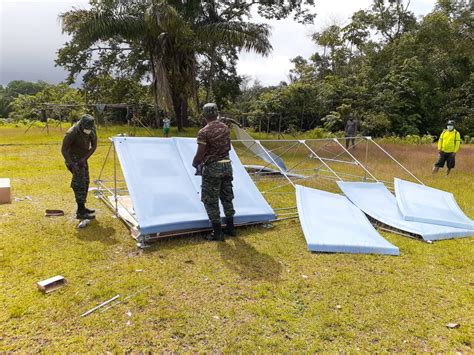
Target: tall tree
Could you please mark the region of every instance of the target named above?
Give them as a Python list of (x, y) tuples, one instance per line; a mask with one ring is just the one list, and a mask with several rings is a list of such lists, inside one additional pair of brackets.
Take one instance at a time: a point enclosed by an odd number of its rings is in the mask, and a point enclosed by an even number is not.
[(62, 15), (64, 30), (73, 36), (72, 45), (88, 49), (102, 42), (112, 41), (115, 46), (114, 50), (121, 50), (126, 46), (131, 53), (138, 51), (142, 61), (147, 57), (150, 71), (152, 76), (154, 96), (157, 104), (169, 110), (174, 110), (180, 130), (187, 122), (188, 100), (196, 97), (197, 55), (206, 51), (211, 43), (257, 51), (257, 53), (266, 54), (270, 51), (271, 46), (268, 40), (269, 32), (267, 26), (243, 21), (211, 22), (204, 15), (206, 2), (196, 1), (164, 1), (153, 0), (149, 2), (125, 2), (117, 0), (106, 2), (94, 1), (92, 10), (73, 10)]

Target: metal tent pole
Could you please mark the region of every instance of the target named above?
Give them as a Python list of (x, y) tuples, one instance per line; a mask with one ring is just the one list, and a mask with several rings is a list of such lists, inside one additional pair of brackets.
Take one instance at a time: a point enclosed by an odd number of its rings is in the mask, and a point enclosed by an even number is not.
[(331, 172), (341, 181), (343, 181), (335, 171), (331, 168), (329, 166), (321, 157), (307, 145), (305, 141), (301, 141), (302, 144), (318, 159), (319, 159), (322, 164), (328, 168), (330, 172)]
[(382, 147), (377, 143), (370, 137), (367, 137), (368, 141), (369, 140), (373, 143), (388, 156), (395, 162), (404, 170), (411, 176), (421, 184), (424, 185), (422, 181), (420, 180), (403, 165), (391, 155)]
[(355, 161), (358, 165), (362, 167), (366, 173), (368, 173), (376, 182), (380, 182), (379, 181), (372, 173), (371, 175), (370, 171), (362, 164), (346, 149), (337, 139), (338, 138), (333, 138), (334, 141)]
[[(365, 166), (368, 166), (368, 142), (366, 138), (366, 150), (365, 154), (366, 152), (365, 157)], [(365, 180), (367, 179), (367, 175), (364, 171), (365, 176)]]
[(270, 159), (275, 166), (280, 170), (281, 174), (285, 176), (285, 177), (290, 183), (294, 188), (295, 186), (295, 185), (287, 175), (285, 171), (282, 169), (280, 167), (275, 161), (272, 157), (266, 150), (262, 145), (259, 140), (254, 141), (262, 148), (265, 153)]
[(98, 179), (100, 181), (106, 164), (108, 160), (109, 155), (113, 145), (113, 141), (112, 140), (109, 146), (108, 152), (107, 152), (105, 160), (103, 165), (102, 166)]
[(115, 213), (117, 217), (118, 215), (118, 207), (117, 188), (117, 169), (116, 164), (117, 166), (116, 157), (116, 151), (114, 143), (112, 141), (113, 146), (114, 158), (114, 193), (115, 209)]
[[(282, 155), (286, 154), (289, 151), (298, 144), (298, 142), (294, 142), (296, 143), (294, 144), (280, 155), (274, 153), (277, 157), (283, 160)], [(267, 168), (269, 165), (274, 164), (271, 162), (269, 163), (268, 163), (264, 166), (258, 171), (260, 172)], [(267, 149), (261, 145), (267, 155), (269, 155), (268, 152), (272, 152), (273, 154), (273, 151)], [(258, 157), (260, 156), (253, 154)], [(289, 171), (288, 169), (287, 171)]]

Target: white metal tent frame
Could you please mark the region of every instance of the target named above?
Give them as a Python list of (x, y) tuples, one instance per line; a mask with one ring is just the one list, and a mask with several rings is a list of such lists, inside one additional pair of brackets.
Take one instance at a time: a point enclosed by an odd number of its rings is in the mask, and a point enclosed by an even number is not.
[[(390, 190), (394, 191), (394, 186), (393, 181), (388, 181), (377, 178), (373, 172), (368, 168), (368, 148), (370, 143), (396, 164), (414, 180), (423, 185), (423, 182), (401, 163), (370, 137), (366, 137), (355, 137), (359, 140), (355, 145), (359, 145), (364, 141), (366, 147), (365, 162), (363, 163), (339, 142), (339, 139), (343, 140), (347, 138), (329, 138), (298, 140), (232, 140), (233, 143), (241, 142), (247, 150), (251, 152), (254, 157), (264, 160), (266, 164), (261, 166), (255, 165), (245, 165), (255, 171), (250, 174), (258, 177), (268, 175), (273, 175), (278, 174), (286, 182), (267, 191), (262, 192), (263, 194), (272, 193), (272, 191), (290, 185), (294, 187), (296, 182), (316, 178), (327, 179), (335, 181), (343, 181), (347, 178), (353, 178), (360, 181), (367, 182), (381, 182), (387, 185)], [(282, 156), (295, 147), (299, 148), (303, 147), (312, 159), (319, 160), (320, 164), (317, 167), (305, 170), (313, 172), (312, 174), (304, 175), (296, 173), (296, 168), (307, 159), (305, 158), (295, 163), (284, 171), (272, 157), (276, 156), (282, 160), (286, 160)], [(335, 163), (347, 164), (363, 170), (364, 175), (356, 175), (338, 171), (330, 165)], [(329, 158), (321, 156), (318, 152), (325, 149), (330, 143), (334, 143), (342, 151)], [(269, 149), (265, 147), (264, 143), (277, 143), (291, 146), (278, 155), (275, 151), (282, 147), (280, 146), (274, 149)], [(255, 155), (251, 149), (252, 145), (258, 145), (261, 151), (267, 152), (265, 159)], [(309, 146), (313, 142), (321, 142), (326, 143), (318, 149), (314, 149)], [(319, 174), (322, 170), (331, 174), (328, 176), (323, 176)], [(349, 160), (337, 159), (344, 154), (348, 156)], [(269, 167), (273, 165), (273, 169)]]
[[(279, 173), (281, 177), (286, 182), (271, 189), (262, 192), (264, 195), (269, 194), (280, 188), (291, 185), (295, 190), (297, 182), (317, 178), (328, 179), (334, 181), (345, 181), (341, 176), (356, 178), (364, 182), (381, 182), (388, 185), (390, 190), (394, 191), (394, 186), (393, 182), (379, 179), (368, 169), (368, 148), (370, 143), (374, 146), (417, 182), (423, 185), (423, 182), (379, 144), (373, 140), (369, 135), (364, 137), (353, 137), (359, 140), (355, 145), (359, 145), (364, 141), (366, 147), (365, 162), (364, 164), (359, 160), (347, 149), (340, 143), (338, 138), (328, 138), (301, 140), (234, 140), (233, 143), (242, 142), (249, 151), (252, 151), (251, 144), (257, 144), (262, 150), (267, 152), (266, 159), (262, 159), (268, 162), (253, 174), (257, 176), (262, 175)], [(319, 160), (320, 165), (314, 169), (315, 173), (301, 177), (293, 172), (294, 168), (300, 164), (303, 160), (295, 164), (286, 170), (282, 169), (273, 158), (275, 155), (284, 160), (282, 156), (297, 145), (303, 147), (310, 153), (310, 157)], [(418, 240), (424, 240), (418, 235), (409, 233), (382, 223), (371, 217), (367, 216), (374, 226), (382, 230)], [(364, 176), (344, 173), (335, 170), (329, 164), (339, 163), (352, 165), (361, 168), (364, 172)], [(335, 143), (342, 151), (330, 158), (321, 157), (318, 153), (320, 150), (324, 150), (329, 143)], [(279, 155), (275, 153), (275, 149), (267, 149), (263, 143), (276, 142), (291, 144), (291, 147)], [(308, 145), (312, 142), (326, 142), (323, 146), (315, 150)], [(333, 176), (322, 176), (318, 174), (323, 166)], [(298, 212), (292, 212), (284, 214), (290, 218), (298, 218)], [(347, 160), (337, 159), (344, 154), (348, 155), (351, 160)], [(296, 206), (280, 209), (283, 210), (296, 210)], [(278, 170), (269, 169), (270, 164)], [(294, 192), (282, 192), (290, 194)], [(348, 139), (346, 138), (339, 138), (342, 140)]]
[[(390, 185), (394, 183), (377, 179), (367, 166), (367, 161), (363, 164), (341, 144), (337, 138), (320, 138), (322, 139), (294, 140), (246, 140), (244, 146), (250, 151), (251, 145), (256, 144), (265, 152), (272, 152), (272, 154), (267, 153), (268, 162), (263, 166), (257, 166), (256, 172), (250, 174), (258, 177), (276, 173), (285, 183), (266, 191), (262, 191), (263, 195), (272, 193), (279, 188), (292, 185), (293, 189), (296, 182), (311, 179), (328, 179), (334, 181), (344, 181), (344, 177), (356, 178), (362, 181), (382, 182)], [(111, 138), (109, 148), (98, 178), (95, 182), (97, 187), (95, 193), (97, 198), (101, 199), (130, 230), (132, 235), (137, 241), (139, 246), (143, 247), (149, 243), (163, 238), (198, 233), (209, 230), (208, 228), (187, 230), (151, 235), (142, 235), (138, 226), (138, 222), (134, 217), (133, 207), (121, 198), (128, 195), (128, 190), (125, 180), (120, 178), (118, 170), (120, 165), (117, 161), (117, 155), (113, 141)], [(300, 150), (301, 146), (311, 159), (319, 160), (319, 165), (312, 169), (314, 174), (304, 175), (293, 173), (301, 161), (294, 164), (286, 170), (281, 169), (274, 159), (275, 155), (283, 160), (283, 155), (295, 148)], [(380, 150), (419, 183), (423, 184), (418, 178), (370, 137), (357, 137), (357, 143), (366, 142), (366, 153), (368, 145), (372, 144)], [(277, 214), (277, 218), (269, 222), (274, 222), (298, 218), (298, 213), (285, 211), (294, 211), (296, 207), (285, 206), (280, 208), (272, 208)], [(361, 168), (364, 172), (363, 176), (344, 173), (334, 170), (330, 164), (348, 164)], [(342, 151), (331, 158), (321, 157), (317, 152), (334, 142)], [(113, 177), (107, 180), (103, 178), (106, 166), (113, 159)], [(381, 229), (407, 236), (405, 232), (378, 225)], [(309, 145), (313, 142), (321, 142), (326, 144), (315, 150)], [(266, 148), (264, 143), (275, 143), (280, 145), (273, 150)], [(276, 149), (281, 148), (281, 144), (291, 146), (279, 154), (275, 153)], [(337, 159), (344, 154), (349, 156), (350, 160)], [(324, 176), (319, 173), (323, 171), (329, 172), (330, 176)], [(234, 146), (244, 140), (233, 140)], [(272, 164), (277, 170), (269, 169)]]

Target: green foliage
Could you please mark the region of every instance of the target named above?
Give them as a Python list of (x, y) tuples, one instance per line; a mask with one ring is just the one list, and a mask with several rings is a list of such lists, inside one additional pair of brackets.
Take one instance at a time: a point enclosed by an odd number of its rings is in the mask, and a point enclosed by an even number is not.
[(422, 136), (416, 135), (407, 135), (403, 137), (395, 136), (386, 137), (381, 140), (381, 142), (387, 143), (400, 144), (412, 144), (416, 145), (427, 144), (431, 144), (434, 142), (435, 138), (434, 136), (427, 134)]
[(20, 80), (16, 80), (10, 82), (4, 87), (0, 85), (0, 117), (8, 117), (11, 110), (10, 105), (14, 99), (20, 95), (34, 95), (48, 86), (50, 85), (43, 81), (33, 82), (29, 82)]
[(335, 132), (336, 131), (344, 130), (345, 124), (351, 112), (351, 106), (346, 104), (342, 104), (342, 105), (336, 108), (336, 111), (331, 111), (329, 114), (322, 118), (323, 125), (325, 129)]
[(474, 144), (474, 137), (472, 137), (468, 135), (464, 136), (464, 143), (467, 144)]
[(370, 111), (364, 118), (361, 124), (362, 131), (367, 135), (377, 137), (384, 136), (388, 134), (391, 127), (391, 123), (389, 118), (387, 114), (383, 112), (374, 113)]
[[(454, 119), (461, 134), (473, 136), (474, 132), (474, 53), (472, 19), (472, 8), (468, 1), (446, 0), (440, 1), (432, 12), (417, 20), (409, 9), (407, 0), (373, 0), (370, 8), (354, 13), (349, 24), (344, 27), (332, 25), (313, 35), (313, 41), (322, 48), (307, 59), (299, 56), (292, 60), (294, 67), (289, 73), (291, 82), (286, 86), (262, 88), (259, 97), (248, 97), (248, 92), (242, 92), (250, 101), (246, 103), (247, 107), (256, 107), (261, 115), (268, 114), (270, 110), (264, 108), (273, 107), (273, 114), (284, 117), (283, 127), (295, 126), (304, 131), (321, 125), (332, 131), (342, 130), (347, 114), (353, 115), (360, 123), (361, 132), (375, 136), (395, 135), (399, 136), (432, 134), (437, 136), (443, 130), (448, 119)], [(277, 95), (281, 103), (276, 106), (270, 102)], [(342, 106), (347, 108), (346, 112), (341, 111)], [(375, 32), (377, 36), (369, 36)]]
[[(80, 72), (88, 70), (84, 77), (86, 82), (99, 72), (103, 74), (113, 75), (112, 71), (122, 72), (124, 68), (135, 78), (151, 77), (153, 95), (156, 103), (166, 110), (174, 112), (179, 129), (188, 125), (188, 111), (190, 103), (198, 106), (196, 80), (199, 68), (201, 72), (201, 83), (206, 85), (206, 100), (217, 97), (223, 106), (228, 99), (236, 96), (240, 81), (235, 72), (236, 59), (238, 50), (251, 50), (266, 56), (270, 52), (269, 31), (267, 25), (248, 22), (251, 5), (239, 2), (192, 1), (188, 2), (175, 1), (129, 2), (111, 2), (93, 2), (90, 10), (72, 10), (62, 15), (64, 31), (73, 37), (59, 52), (57, 63), (70, 71), (70, 81)], [(293, 13), (304, 21), (310, 19), (310, 13), (299, 4), (292, 2), (289, 6), (270, 2), (261, 5), (258, 9), (264, 16), (281, 18)], [(98, 50), (99, 61), (91, 54)], [(107, 46), (99, 46), (103, 42)]]
[(153, 101), (149, 91), (149, 87), (141, 84), (137, 81), (133, 79), (125, 77), (121, 77), (115, 78), (109, 75), (100, 75), (92, 77), (86, 82), (83, 85), (82, 91), (87, 95), (88, 102), (101, 103), (122, 103), (135, 104), (146, 103), (151, 104)]
[(343, 121), (339, 112), (335, 111), (331, 111), (329, 114), (322, 118), (323, 125), (326, 130), (332, 131), (336, 131), (338, 127), (339, 127), (343, 125)]
[(318, 127), (311, 130), (305, 132), (304, 137), (308, 139), (316, 139), (327, 138), (338, 137), (342, 137), (344, 136), (344, 132), (333, 132), (320, 127)]
[[(45, 88), (34, 95), (20, 95), (13, 100), (10, 105), (11, 112), (10, 117), (13, 119), (18, 121), (22, 119), (33, 120), (40, 120), (40, 111), (44, 103), (59, 104), (73, 104), (75, 105), (85, 103), (84, 98), (78, 89), (74, 89), (65, 84), (59, 84), (57, 85), (49, 85)], [(67, 116), (69, 120), (77, 120), (81, 115), (85, 113), (84, 109), (80, 107), (76, 108), (65, 108), (61, 110), (61, 113)], [(52, 112), (48, 110), (48, 114), (53, 115), (59, 115), (59, 110), (56, 112)]]

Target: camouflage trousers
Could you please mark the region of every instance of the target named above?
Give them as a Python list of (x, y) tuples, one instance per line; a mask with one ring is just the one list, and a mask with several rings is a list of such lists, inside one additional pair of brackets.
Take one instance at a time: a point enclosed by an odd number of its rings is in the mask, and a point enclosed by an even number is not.
[[(85, 204), (87, 199), (87, 195), (89, 187), (90, 181), (89, 174), (89, 170), (87, 160), (84, 164), (80, 165), (78, 169), (74, 171), (68, 167), (69, 171), (72, 173), (71, 188), (73, 189), (76, 201), (79, 204)], [(72, 159), (74, 163), (77, 163), (80, 159), (73, 157)]]
[(223, 207), (225, 216), (228, 217), (233, 217), (235, 213), (232, 201), (234, 197), (232, 184), (233, 178), (232, 166), (230, 162), (222, 163), (216, 162), (205, 164), (202, 175), (201, 198), (209, 218), (212, 223), (220, 223), (220, 218), (219, 199)]

